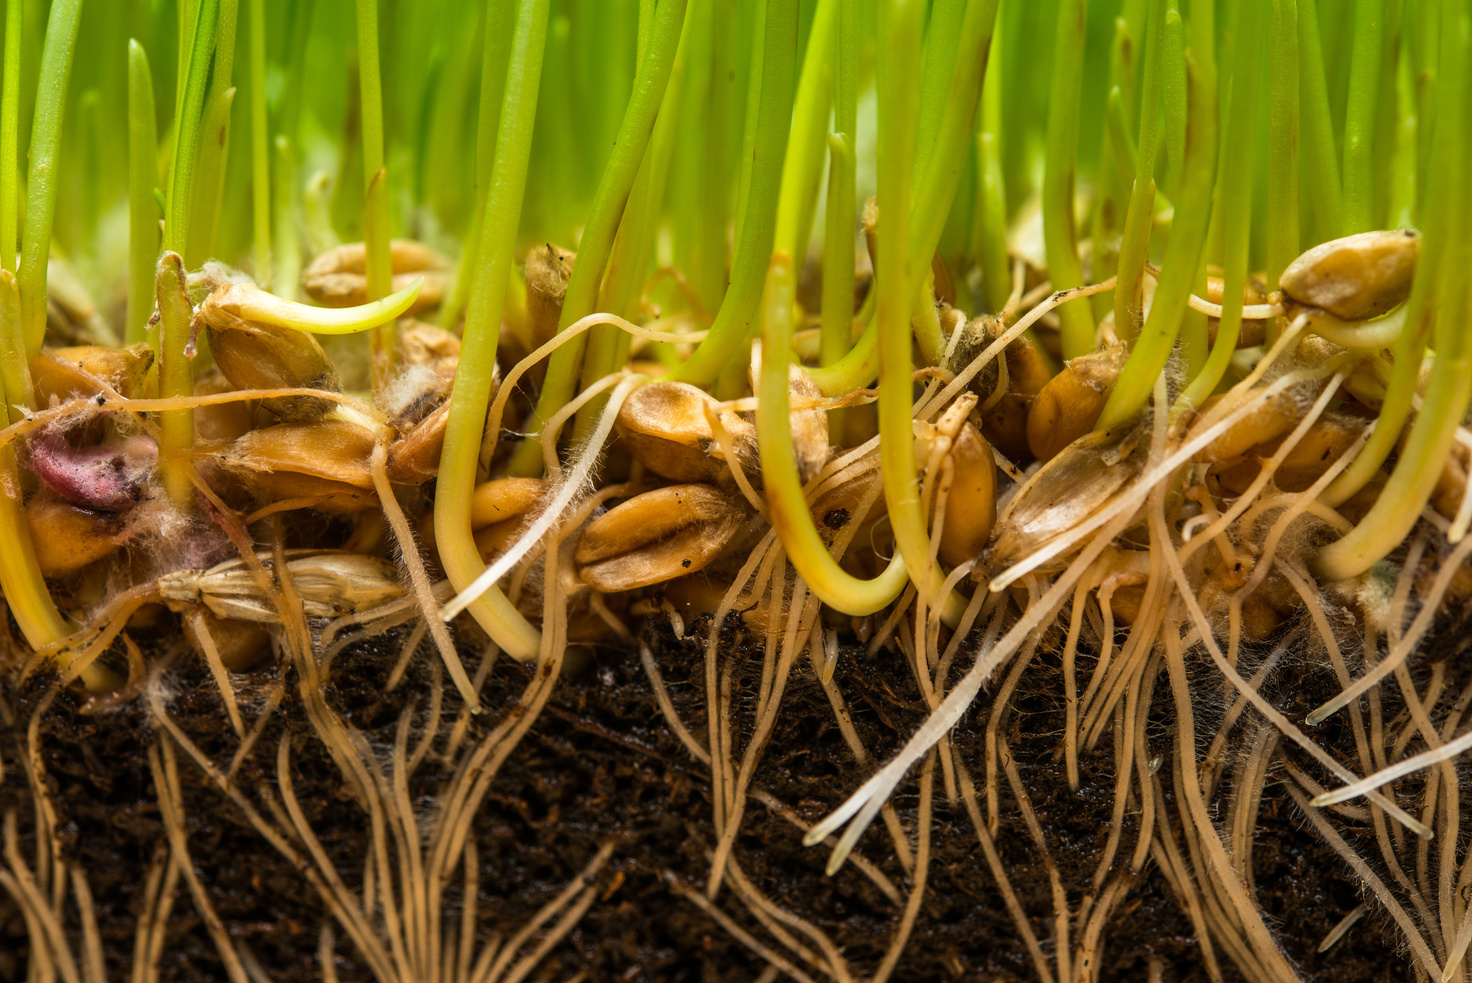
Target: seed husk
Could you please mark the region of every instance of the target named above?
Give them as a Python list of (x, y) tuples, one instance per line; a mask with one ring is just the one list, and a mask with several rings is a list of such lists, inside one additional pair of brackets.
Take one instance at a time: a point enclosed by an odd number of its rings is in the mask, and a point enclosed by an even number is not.
[[(1052, 372), (1045, 358), (1024, 334), (1008, 343), (1003, 354), (1007, 371), (1007, 392), (993, 399), (1001, 375), (997, 361), (990, 362), (974, 376), (969, 387), (982, 401), (981, 417), (984, 437), (1010, 459), (1022, 458), (1030, 454), (1027, 442), (1027, 419), (1034, 399), (1052, 377)], [(950, 363), (951, 371), (960, 372), (979, 356), (1006, 328), (996, 317), (974, 318), (962, 328), (963, 335), (956, 343)]]
[(386, 464), (389, 479), (392, 483), (419, 485), (436, 476), (450, 407), (450, 403), (446, 400), (432, 413), (395, 441), (388, 450)]
[(222, 467), (236, 476), (258, 500), (272, 502), (287, 499), (319, 499), (314, 507), (327, 511), (351, 512), (377, 507), (368, 461), (374, 445), (374, 435), (361, 426), (341, 420), (325, 420), (314, 423), (286, 423), (251, 431), (234, 442), (218, 459)]
[[(729, 471), (722, 459), (719, 445), (705, 415), (705, 408), (717, 402), (703, 390), (687, 384), (674, 382), (655, 382), (636, 389), (621, 405), (615, 425), (626, 450), (653, 472), (676, 481), (691, 483), (722, 479)], [(749, 476), (757, 472), (756, 427), (733, 411), (720, 412), (720, 422), (730, 435), (741, 467)], [(823, 437), (826, 455), (826, 418)]]
[(574, 556), (582, 579), (596, 590), (607, 593), (633, 589), (667, 581), (703, 568), (716, 558), (740, 529), (745, 513), (720, 491), (708, 485), (684, 484), (657, 489), (637, 495), (594, 520), (585, 528)]
[[(1260, 444), (1277, 439), (1292, 430), (1302, 415), (1299, 403), (1290, 391), (1281, 391), (1259, 403), (1253, 410), (1195, 454), (1191, 459), (1197, 463), (1216, 463), (1235, 459)], [(1233, 394), (1220, 394), (1209, 397), (1201, 406), (1200, 412), (1203, 416)]]
[[(340, 245), (317, 256), (303, 274), (302, 288), (317, 303), (331, 307), (357, 306), (367, 302), (366, 253), (363, 242)], [(439, 305), (448, 286), (452, 265), (444, 255), (415, 240), (395, 239), (389, 244), (392, 269), (392, 290), (397, 291), (406, 287), (418, 276), (424, 276), (424, 286), (407, 312), (412, 315)]]
[(540, 346), (552, 338), (556, 331), (576, 253), (547, 243), (529, 250), (524, 263), (527, 312), (533, 346)]
[(30, 368), (35, 395), (39, 406), (46, 406), (54, 395), (58, 400), (93, 395), (101, 391), (99, 381), (126, 398), (136, 397), (142, 392), (154, 360), (154, 354), (148, 345), (142, 343), (120, 349), (97, 346), (78, 346), (52, 349), (44, 348), (32, 362)]
[(476, 486), (473, 492), (471, 508), (471, 529), (481, 529), (497, 523), (519, 518), (527, 513), (544, 493), (545, 487), (542, 479), (532, 478), (511, 477), (484, 482)]
[[(793, 408), (790, 412), (790, 426), (794, 451), (800, 476), (804, 483), (810, 481), (828, 461), (831, 452), (827, 411), (821, 408)], [(789, 393), (793, 407), (803, 401), (821, 399), (821, 393), (814, 382), (800, 366), (791, 363), (789, 367)]]
[(453, 381), (459, 361), (462, 344), (458, 336), (432, 323), (410, 318), (399, 321), (398, 340), (401, 363), (406, 367), (421, 366), (429, 369), (438, 377)]
[(983, 577), (1025, 557), (1062, 536), (1069, 536), (1075, 528), (1112, 500), (1142, 473), (1145, 462), (1145, 444), (1138, 429), (1128, 433), (1108, 429), (1089, 434), (1064, 448), (1017, 490), (998, 517), (992, 540), (983, 555), (985, 562), (978, 565), (977, 574)]
[(1408, 297), (1419, 252), (1420, 235), (1410, 228), (1366, 232), (1323, 243), (1303, 253), (1281, 274), (1280, 283), (1284, 296), (1304, 305), (1318, 308), (1344, 321), (1357, 321), (1375, 317), (1392, 309)]
[(1098, 351), (1069, 361), (1061, 372), (1046, 384), (1033, 401), (1027, 419), (1027, 440), (1030, 451), (1039, 461), (1048, 461), (1079, 438), (1093, 430), (1128, 355), (1123, 343), (1116, 343)]
[(944, 528), (938, 550), (941, 561), (949, 567), (954, 567), (977, 557), (985, 547), (995, 524), (996, 514), (996, 466), (990, 447), (977, 429), (967, 421), (953, 440), (949, 453), (953, 469), (952, 481), (947, 500)]
[[(252, 322), (227, 314), (222, 308), (202, 309), (212, 354), (221, 373), (238, 389), (310, 388), (336, 393), (341, 391), (341, 384), (336, 370), (321, 346), (311, 334), (294, 329)], [(263, 398), (262, 405), (287, 422), (321, 420), (336, 404), (331, 400), (301, 395)], [(239, 285), (229, 285), (224, 290), (240, 289)]]
[[(403, 594), (394, 565), (384, 559), (348, 551), (288, 551), (287, 567), (307, 618), (332, 618), (373, 608), (400, 598)], [(217, 617), (265, 624), (279, 623), (279, 615), (269, 596), (263, 592), (255, 576), (243, 560), (237, 557), (204, 571), (181, 571), (159, 578), (158, 589), (164, 600), (186, 604), (204, 603)], [(271, 554), (259, 554), (259, 559), (269, 570), (275, 565)]]
[(25, 506), (25, 514), (40, 571), (44, 577), (60, 577), (83, 569), (119, 550), (123, 521), (118, 515), (82, 508), (45, 494), (34, 496)]

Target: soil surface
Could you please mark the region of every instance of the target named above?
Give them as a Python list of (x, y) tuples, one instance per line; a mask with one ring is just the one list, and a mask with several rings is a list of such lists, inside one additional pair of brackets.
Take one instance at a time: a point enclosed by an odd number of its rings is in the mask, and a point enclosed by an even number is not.
[[(687, 752), (665, 722), (636, 653), (621, 644), (576, 650), (550, 702), (502, 769), (474, 823), (480, 866), (480, 932), (510, 935), (575, 877), (603, 842), (614, 840), (613, 858), (597, 876), (597, 898), (571, 934), (555, 946), (532, 979), (695, 981), (766, 979), (761, 958), (671, 885), (703, 891), (714, 841), (708, 771)], [(88, 715), (64, 692), (40, 720), (40, 745), (65, 855), (86, 870), (111, 980), (128, 979), (147, 871), (164, 834), (147, 753), (155, 735), (142, 700)], [(327, 908), (299, 871), (272, 849), (182, 752), (179, 762), (193, 863), (233, 941), (279, 983), (322, 979), (317, 947)], [(1324, 935), (1362, 899), (1342, 860), (1320, 842), (1270, 775), (1252, 853), (1257, 893), (1283, 946), (1306, 980), (1345, 982), (1402, 980), (1410, 972), (1392, 924), (1376, 907), (1326, 954), (1315, 952)], [(1034, 980), (1031, 958), (997, 889), (964, 808), (948, 804), (937, 768), (933, 863), (912, 936), (893, 980)], [(1073, 906), (1087, 889), (1111, 819), (1114, 765), (1110, 739), (1082, 760), (1081, 788), (1070, 792), (1059, 751), (1063, 706), (1060, 666), (1045, 652), (1024, 672), (1005, 731)], [(873, 972), (902, 913), (851, 864), (825, 877), (826, 848), (804, 848), (795, 825), (752, 800), (734, 854), (755, 886), (825, 931), (857, 971)], [(755, 783), (812, 823), (864, 780), (838, 730), (828, 700), (804, 659), (798, 661)], [(235, 781), (258, 803), (275, 785), (276, 751), (283, 732), (292, 734), (294, 787), (303, 809), (347, 884), (360, 887), (369, 834), (364, 814), (305, 719), (289, 671), (287, 697)], [(1152, 960), (1163, 962), (1165, 981), (1207, 980), (1193, 926), (1155, 865), (1147, 864), (1105, 930), (1100, 976), (1106, 980), (1144, 980)], [(401, 630), (337, 656), (327, 698), (386, 756), (405, 701), (417, 700), (421, 726), (434, 656), (425, 646), (395, 692), (385, 686), (405, 634)], [(868, 749), (881, 761), (900, 746), (925, 717), (919, 693), (897, 653), (845, 650), (834, 676)], [(22, 857), (33, 858), (35, 821), (21, 761), (28, 722), (50, 684), (34, 679), (0, 694), (0, 813), (15, 812)], [(226, 764), (237, 746), (212, 680), (194, 658), (180, 656), (167, 672), (172, 717), (205, 753)], [(1004, 781), (996, 842), (1019, 901), (1051, 958), (1053, 931), (1050, 883)], [(652, 623), (644, 629), (679, 715), (702, 742), (706, 732), (703, 646)], [(172, 982), (227, 979), (211, 937), (181, 882), (167, 930), (161, 977)], [(730, 640), (722, 658), (734, 660), (736, 749), (743, 748), (761, 668), (761, 652)], [(501, 660), (484, 689), (487, 712), (470, 722), (470, 741), (490, 730), (527, 684), (531, 670)], [(0, 890), (0, 982), (26, 979), (27, 929), (11, 896)], [(1334, 682), (1326, 669), (1307, 660), (1280, 675), (1274, 698), (1307, 711)], [(431, 752), (410, 788), (423, 826), (450, 767)], [(906, 894), (910, 885), (877, 821), (858, 845)], [(963, 760), (980, 762), (989, 693), (956, 729)], [(1156, 687), (1152, 741), (1168, 763), (1175, 726), (1168, 684)], [(1227, 697), (1203, 663), (1198, 733), (1210, 735)], [(248, 715), (283, 670), (268, 668), (237, 679)], [(339, 930), (335, 952), (340, 980), (370, 980), (368, 969)], [(717, 903), (738, 926), (770, 939), (726, 887)], [(913, 839), (918, 785), (912, 773), (894, 802)], [(459, 923), (459, 885), (447, 889), (446, 922)], [(1179, 822), (1167, 766), (1162, 768), (1168, 813)], [(447, 694), (440, 746), (459, 705)], [(81, 949), (75, 909), (68, 906), (74, 952)], [(1240, 979), (1229, 960), (1221, 960), (1226, 979)]]

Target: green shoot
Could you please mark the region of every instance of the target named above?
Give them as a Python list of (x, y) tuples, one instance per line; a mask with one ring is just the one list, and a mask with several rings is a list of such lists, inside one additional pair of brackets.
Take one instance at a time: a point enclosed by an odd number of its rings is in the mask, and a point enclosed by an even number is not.
[(158, 174), (158, 147), (152, 79), (147, 55), (141, 44), (132, 39), (129, 44), (129, 258), (128, 303), (125, 325), (125, 340), (129, 345), (144, 342), (152, 310), (156, 260), (159, 252), (159, 213), (153, 194)]
[[(685, 0), (669, 0), (658, 8), (651, 45), (639, 72), (611, 157), (601, 179), (564, 298), (558, 331), (593, 311), (614, 239), (661, 106), (680, 39), (686, 6)], [(543, 424), (572, 397), (587, 339), (581, 336), (560, 348), (552, 356), (533, 417), (527, 423), (528, 432), (539, 433)], [(538, 441), (528, 439), (518, 448), (511, 467), (512, 474), (529, 475), (542, 471), (542, 452)]]
[[(1086, 0), (1065, 0), (1058, 10), (1047, 127), (1047, 153), (1042, 192), (1045, 239), (1049, 277), (1056, 291), (1079, 286), (1085, 282), (1078, 253), (1074, 203), (1086, 14)], [(1064, 358), (1074, 358), (1094, 351), (1096, 340), (1092, 311), (1088, 305), (1070, 304), (1059, 310)]]
[(58, 188), (59, 157), (66, 95), (81, 12), (81, 0), (55, 0), (51, 6), (41, 58), (40, 77), (28, 153), (30, 164), (21, 253), (17, 273), (25, 347), (23, 351), (11, 350), (8, 357), (23, 357), (28, 361), (41, 347), (45, 331), (47, 299), (47, 269)]
[(18, 0), (6, 0), (5, 43), (3, 67), (3, 88), (0, 92), (0, 267), (13, 273), (16, 269), (19, 213), (18, 169), (19, 164), (20, 93), (21, 45), (23, 32), (22, 3)]
[[(505, 31), (512, 39), (487, 198), (481, 225), (476, 274), (467, 309), (460, 370), (456, 373), (441, 455), (434, 516), (436, 537), (442, 566), (456, 591), (465, 589), (486, 569), (471, 536), (469, 509), (492, 384), (502, 312), (514, 260), (515, 232), (522, 209), (547, 27), (549, 0), (518, 0), (513, 31), (504, 23), (492, 23), (487, 29)], [(469, 605), (468, 611), (506, 653), (524, 662), (536, 658), (540, 645), (540, 635), (494, 585)]]
[[(379, 66), (378, 0), (357, 0), (356, 11), (362, 140), (365, 191), (364, 234), (368, 296), (370, 300), (386, 296), (391, 291), (390, 226), (387, 178), (384, 153), (383, 97)], [(373, 387), (376, 392), (388, 383), (395, 358), (395, 333), (392, 323), (385, 325), (371, 336), (371, 358)]]
[(271, 290), (271, 187), (270, 150), (266, 98), (266, 25), (264, 0), (250, 0), (249, 27), (251, 94), (252, 206), (252, 266), (257, 283), (264, 289)]
[(1380, 89), (1383, 81), (1381, 67), (1386, 0), (1356, 0), (1348, 98), (1343, 139), (1343, 203), (1341, 236), (1374, 229), (1375, 142)]

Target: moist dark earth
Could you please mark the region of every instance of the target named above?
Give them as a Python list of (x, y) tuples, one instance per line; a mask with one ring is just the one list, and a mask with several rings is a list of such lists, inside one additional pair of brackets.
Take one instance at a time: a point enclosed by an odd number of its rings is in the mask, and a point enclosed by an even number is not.
[[(670, 885), (703, 890), (714, 844), (708, 776), (667, 727), (635, 651), (613, 644), (578, 650), (541, 716), (502, 769), (477, 817), (481, 933), (511, 934), (573, 878), (609, 837), (617, 843), (612, 860), (597, 876), (598, 900), (530, 978), (673, 981), (754, 980), (766, 963)], [(85, 715), (72, 694), (62, 693), (41, 721), (41, 747), (65, 852), (87, 871), (111, 980), (128, 979), (147, 866), (164, 835), (147, 756), (154, 734), (141, 700)], [(1305, 980), (1344, 982), (1402, 980), (1410, 971), (1391, 923), (1376, 907), (1326, 954), (1315, 952), (1327, 932), (1363, 899), (1342, 861), (1316, 837), (1270, 774), (1256, 833), (1253, 860), (1258, 897), (1278, 938)], [(276, 981), (321, 980), (317, 940), (327, 909), (296, 869), (265, 843), (182, 752), (179, 757), (192, 860), (232, 938)], [(933, 856), (922, 909), (894, 980), (1034, 980), (1032, 962), (1004, 905), (963, 806), (950, 807), (937, 777)], [(1027, 669), (1009, 712), (1007, 736), (1075, 907), (1087, 886), (1110, 825), (1113, 779), (1111, 740), (1082, 759), (1082, 788), (1069, 791), (1059, 750), (1063, 699), (1059, 661), (1045, 652)], [(851, 865), (826, 878), (826, 848), (804, 849), (797, 828), (754, 800), (747, 809), (735, 856), (757, 887), (827, 931), (856, 972), (871, 973), (881, 959), (901, 912)], [(799, 659), (756, 782), (812, 823), (863, 782), (810, 667)], [(274, 788), (276, 748), (283, 728), (293, 732), (295, 790), (308, 817), (348, 884), (360, 885), (368, 834), (366, 820), (304, 717), (289, 678), (288, 698), (236, 780), (246, 789)], [(1208, 979), (1190, 921), (1152, 862), (1140, 876), (1104, 931), (1102, 979), (1143, 980), (1153, 959), (1164, 963), (1166, 981)], [(392, 746), (395, 724), (408, 699), (425, 704), (434, 650), (425, 646), (397, 691), (384, 690), (403, 635), (393, 634), (337, 656), (327, 698), (381, 750)], [(835, 675), (867, 747), (882, 760), (920, 725), (923, 703), (897, 652), (869, 657), (857, 647), (843, 651)], [(0, 812), (15, 811), (25, 858), (34, 856), (34, 817), (21, 763), (27, 723), (50, 684), (36, 676), (17, 686), (13, 672), (0, 695)], [(168, 671), (171, 713), (185, 732), (218, 762), (237, 747), (210, 676), (193, 656), (177, 656)], [(997, 844), (1019, 898), (1051, 957), (1050, 884), (1004, 782)], [(696, 736), (706, 734), (702, 645), (654, 623), (643, 627), (681, 718)], [(171, 981), (227, 979), (216, 949), (181, 882), (167, 931), (161, 977)], [(1280, 671), (1275, 699), (1297, 719), (1336, 687), (1326, 669), (1306, 659)], [(727, 631), (721, 658), (735, 660), (737, 751), (750, 727), (762, 657)], [(488, 732), (529, 681), (531, 671), (502, 659), (483, 690), (487, 711), (471, 724), (471, 737)], [(26, 925), (10, 895), (0, 891), (0, 982), (27, 978)], [(1202, 691), (1196, 731), (1209, 739), (1226, 698), (1209, 664), (1190, 668)], [(877, 822), (858, 846), (906, 893), (909, 885)], [(1174, 717), (1168, 686), (1156, 686), (1150, 743), (1169, 759)], [(989, 692), (956, 730), (964, 760), (980, 762)], [(450, 770), (431, 754), (412, 783), (417, 804), (429, 804)], [(339, 930), (335, 966), (342, 981), (372, 978)], [(910, 775), (894, 801), (913, 838), (918, 782)], [(725, 888), (719, 902), (737, 924), (770, 939)], [(249, 692), (285, 670), (271, 667), (236, 679)], [(446, 920), (459, 921), (459, 884), (447, 890)], [(1180, 822), (1166, 766), (1166, 812)], [(67, 903), (74, 951), (81, 952), (74, 907)], [(443, 736), (459, 705), (446, 696)], [(1372, 839), (1351, 839), (1373, 857)], [(1225, 978), (1242, 978), (1222, 957)]]

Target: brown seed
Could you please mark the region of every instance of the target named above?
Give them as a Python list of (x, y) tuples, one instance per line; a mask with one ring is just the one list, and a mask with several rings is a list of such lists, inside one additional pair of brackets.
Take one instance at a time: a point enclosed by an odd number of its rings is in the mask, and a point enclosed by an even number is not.
[[(1291, 392), (1281, 391), (1274, 396), (1260, 401), (1253, 410), (1195, 454), (1191, 459), (1197, 463), (1215, 463), (1235, 459), (1258, 445), (1283, 436), (1295, 427), (1302, 415), (1299, 404)], [(1198, 421), (1224, 400), (1234, 397), (1230, 392), (1208, 397), (1200, 408)]]
[(388, 449), (386, 467), (390, 481), (399, 484), (422, 484), (437, 475), (450, 404), (447, 400), (436, 410), (395, 441)]
[(1375, 317), (1390, 310), (1408, 297), (1419, 252), (1420, 236), (1414, 229), (1365, 232), (1324, 243), (1303, 253), (1281, 274), (1280, 283), (1284, 295), (1301, 304), (1321, 309), (1345, 321), (1357, 321)]
[(529, 250), (524, 263), (527, 313), (533, 346), (539, 346), (551, 339), (556, 332), (568, 283), (576, 256), (574, 252), (547, 243)]
[(43, 494), (34, 497), (25, 505), (25, 514), (40, 571), (44, 577), (60, 577), (88, 567), (119, 549), (125, 522), (115, 514), (91, 511)]
[[(366, 254), (364, 243), (345, 244), (320, 254), (307, 268), (303, 276), (303, 289), (314, 301), (328, 307), (349, 307), (367, 303)], [(449, 284), (452, 265), (445, 256), (419, 242), (395, 238), (390, 245), (393, 292), (405, 288), (418, 276), (424, 276), (423, 287), (407, 313), (412, 315), (439, 305)]]
[(526, 514), (543, 495), (545, 488), (542, 479), (513, 477), (488, 481), (476, 486), (473, 493), (471, 509), (471, 529), (479, 529), (510, 520), (517, 519)]
[[(819, 533), (830, 542), (834, 535), (851, 524), (875, 521), (885, 513), (885, 502), (882, 487), (882, 477), (876, 453), (873, 459), (873, 466), (823, 492), (809, 507)], [(861, 515), (859, 511), (865, 498), (877, 487), (878, 493), (869, 509)]]
[[(636, 389), (623, 403), (616, 419), (616, 427), (627, 451), (657, 474), (681, 482), (698, 482), (726, 477), (728, 470), (705, 413), (706, 406), (715, 407), (716, 401), (704, 391), (688, 384), (672, 382), (655, 382)], [(755, 426), (730, 410), (719, 413), (719, 420), (730, 436), (741, 467), (750, 475), (757, 471), (757, 447)]]
[[(253, 323), (232, 317), (207, 323), (207, 333), (212, 353), (222, 374), (238, 389), (317, 389), (334, 393), (342, 391), (336, 370), (321, 346), (311, 334), (293, 329)], [(319, 421), (336, 405), (332, 400), (300, 395), (264, 398), (261, 404), (285, 421)]]
[(1028, 415), (1027, 434), (1029, 449), (1038, 460), (1048, 461), (1073, 442), (1093, 430), (1128, 355), (1124, 344), (1116, 343), (1099, 351), (1071, 360), (1062, 371), (1045, 385), (1034, 400)]
[(259, 501), (271, 502), (296, 498), (317, 500), (312, 506), (326, 511), (350, 512), (377, 507), (368, 461), (374, 445), (374, 435), (363, 427), (345, 421), (325, 420), (314, 423), (288, 423), (251, 431), (234, 442), (218, 459), (221, 466), (238, 477)]
[(1467, 488), (1469, 468), (1469, 454), (1466, 446), (1459, 442), (1453, 444), (1452, 451), (1444, 465), (1432, 494), (1431, 503), (1444, 517), (1451, 519), (1455, 517), (1460, 507)]
[(744, 519), (744, 511), (711, 485), (687, 484), (664, 487), (634, 497), (594, 520), (585, 528), (574, 556), (583, 580), (599, 592), (609, 593), (651, 585), (699, 570), (715, 559), (736, 534)]
[(938, 548), (940, 559), (951, 568), (976, 558), (985, 547), (994, 526), (996, 515), (996, 465), (990, 447), (977, 429), (969, 422), (964, 424), (952, 443), (949, 455), (953, 470), (951, 487), (947, 499), (944, 528)]
[(32, 362), (30, 368), (36, 398), (39, 406), (46, 406), (53, 395), (59, 400), (96, 394), (102, 390), (99, 381), (128, 399), (138, 396), (142, 391), (154, 361), (154, 354), (148, 346), (140, 343), (123, 349), (89, 346), (50, 349), (45, 347)]
[(398, 339), (401, 363), (405, 366), (422, 366), (431, 370), (435, 375), (448, 380), (453, 380), (458, 366), (462, 344), (458, 336), (434, 324), (416, 319), (402, 319), (399, 324)]
[[(982, 401), (981, 416), (984, 436), (1010, 459), (1021, 459), (1030, 454), (1027, 442), (1027, 418), (1034, 399), (1053, 376), (1046, 360), (1026, 335), (1012, 339), (1004, 350), (1003, 357), (1007, 372), (1007, 392), (996, 399), (992, 399), (1001, 376), (998, 360), (991, 361), (974, 376), (969, 387)], [(962, 328), (962, 337), (956, 344), (950, 364), (952, 371), (961, 372), (985, 351), (1006, 329), (1000, 320), (993, 317), (974, 318)]]

